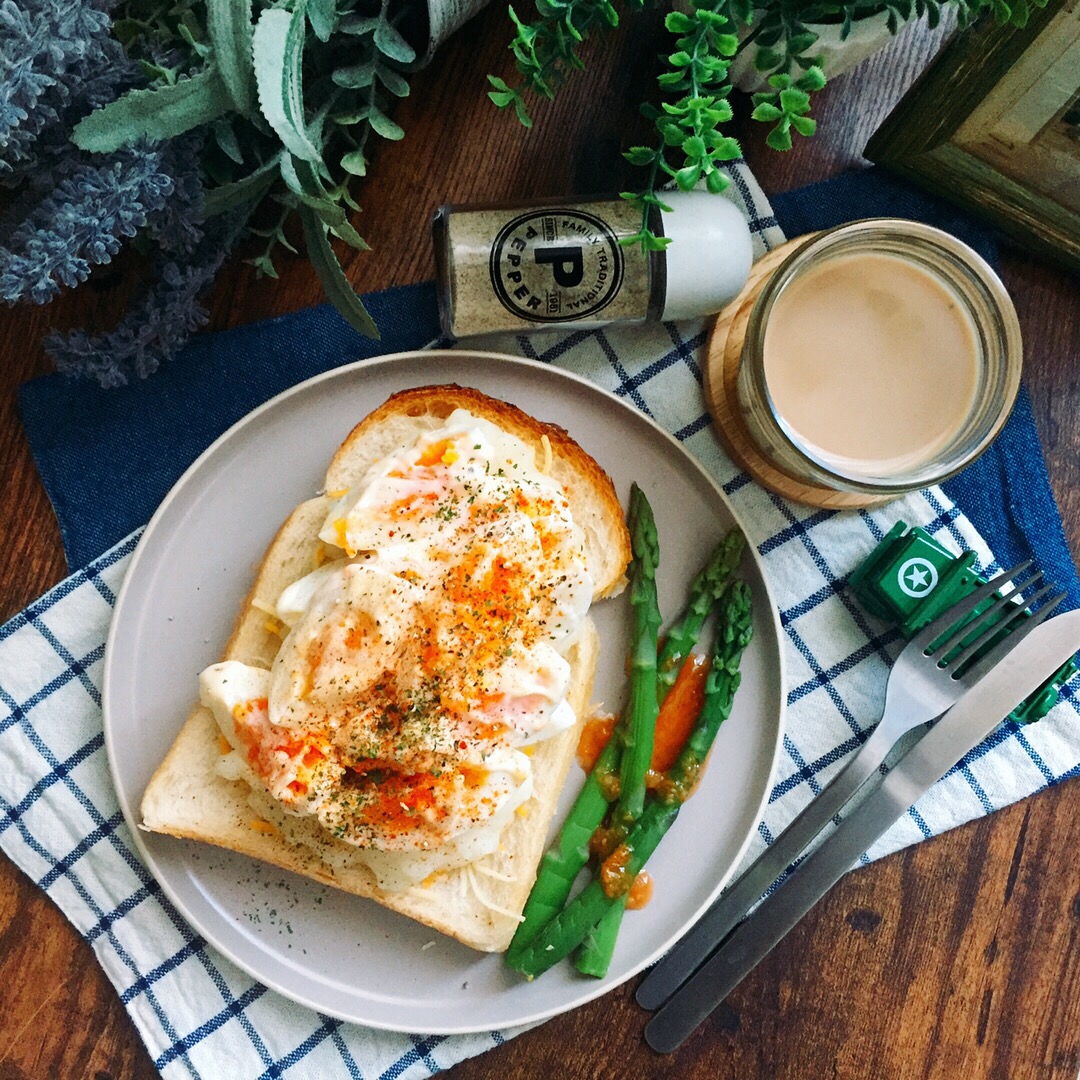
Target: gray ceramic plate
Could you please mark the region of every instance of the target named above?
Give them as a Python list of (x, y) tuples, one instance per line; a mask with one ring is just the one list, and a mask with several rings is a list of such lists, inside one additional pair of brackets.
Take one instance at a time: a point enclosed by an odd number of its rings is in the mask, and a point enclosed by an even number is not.
[[(135, 828), (142, 791), (193, 704), (198, 671), (218, 658), (263, 552), (289, 510), (319, 489), (327, 461), (354, 424), (398, 389), (439, 382), (459, 382), (513, 402), (539, 418), (564, 426), (610, 473), (625, 504), (632, 479), (644, 488), (654, 507), (663, 548), (659, 584), (662, 607), (669, 616), (678, 609), (687, 583), (717, 538), (735, 520), (722, 493), (678, 444), (635, 409), (590, 383), (544, 365), (490, 354), (441, 352), (392, 356), (344, 367), (301, 384), (257, 409), (214, 443), (181, 478), (146, 528), (119, 596), (105, 659), (104, 708), (106, 744), (119, 799), (143, 859), (186, 920), (222, 953), (266, 985), (323, 1013), (377, 1027), (435, 1034), (490, 1030), (553, 1016), (606, 992), (657, 959), (701, 914), (733, 870), (760, 817), (780, 744), (784, 695), (777, 618), (759, 562), (751, 554), (744, 567), (755, 597), (754, 637), (743, 662), (744, 679), (732, 715), (722, 729), (702, 783), (649, 865), (656, 887), (648, 907), (627, 915), (609, 976), (602, 980), (584, 978), (567, 963), (529, 984), (504, 968), (499, 956), (480, 954), (372, 903), (203, 844), (143, 833)], [(624, 597), (595, 608), (603, 645), (594, 698), (614, 708), (622, 703), (628, 607)], [(565, 793), (567, 805), (582, 776), (576, 765)]]

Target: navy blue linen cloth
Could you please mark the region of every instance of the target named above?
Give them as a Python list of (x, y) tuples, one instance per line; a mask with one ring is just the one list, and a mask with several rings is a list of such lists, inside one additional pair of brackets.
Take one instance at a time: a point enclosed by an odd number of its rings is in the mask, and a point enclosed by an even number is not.
[[(214, 439), (258, 404), (314, 374), (363, 358), (424, 347), (439, 336), (434, 288), (428, 284), (390, 289), (364, 298), (383, 335), (377, 343), (356, 334), (328, 304), (227, 331), (198, 335), (174, 361), (146, 380), (109, 390), (54, 374), (34, 380), (20, 388), (19, 407), (36, 463), (58, 518), (69, 567), (80, 568), (147, 520), (183, 471)], [(1033, 557), (1049, 579), (1069, 591), (1069, 607), (1080, 606), (1080, 582), (1066, 544), (1026, 393), (1022, 391), (1010, 420), (994, 445), (975, 463), (942, 487), (985, 538), (1003, 565)], [(851, 173), (770, 199), (779, 225), (789, 237), (859, 218), (888, 215), (919, 220), (947, 230), (995, 262), (993, 234), (946, 203), (931, 198), (876, 169)]]

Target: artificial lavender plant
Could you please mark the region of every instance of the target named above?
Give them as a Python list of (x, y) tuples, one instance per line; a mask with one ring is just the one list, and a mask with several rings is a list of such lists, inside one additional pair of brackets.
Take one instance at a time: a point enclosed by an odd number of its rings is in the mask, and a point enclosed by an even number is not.
[[(259, 272), (274, 275), (273, 252), (287, 241), (284, 220), (297, 214), (308, 252), (329, 297), (356, 330), (377, 337), (377, 329), (339, 266), (331, 236), (361, 250), (367, 246), (349, 222), (350, 184), (365, 175), (374, 138), (400, 139), (404, 132), (387, 116), (388, 102), (409, 93), (403, 72), (417, 57), (390, 14), (390, 0), (0, 0), (0, 301), (46, 303), (65, 288), (75, 287), (132, 240), (151, 266), (148, 282), (117, 326), (107, 333), (55, 335), (45, 341), (59, 369), (113, 386), (149, 373), (177, 351), (206, 317), (198, 302), (238, 238), (249, 233), (267, 240), (263, 251), (250, 260)], [(252, 214), (265, 203), (274, 208), (266, 226)]]

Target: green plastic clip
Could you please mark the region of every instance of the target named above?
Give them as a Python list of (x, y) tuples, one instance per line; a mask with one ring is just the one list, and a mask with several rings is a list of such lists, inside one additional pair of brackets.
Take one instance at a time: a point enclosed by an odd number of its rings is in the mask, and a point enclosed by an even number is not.
[[(973, 570), (975, 553), (970, 550), (957, 555), (943, 546), (921, 527), (910, 528), (900, 520), (888, 533), (860, 566), (850, 575), (849, 584), (857, 600), (866, 611), (885, 622), (896, 625), (904, 637), (909, 639), (946, 609), (966, 596), (986, 580)], [(1026, 724), (1042, 718), (1059, 700), (1058, 688), (1079, 670), (1071, 659), (1011, 713), (1009, 718), (1019, 724)], [(988, 601), (971, 615), (973, 619), (993, 601)]]

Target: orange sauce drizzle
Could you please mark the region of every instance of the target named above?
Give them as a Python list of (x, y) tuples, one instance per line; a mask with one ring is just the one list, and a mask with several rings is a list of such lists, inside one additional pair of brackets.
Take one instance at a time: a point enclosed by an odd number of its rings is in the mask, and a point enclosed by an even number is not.
[(599, 713), (587, 719), (580, 734), (577, 749), (577, 760), (583, 770), (587, 773), (591, 772), (597, 760), (613, 733), (617, 717), (612, 714)]
[(642, 870), (637, 876), (629, 891), (626, 908), (633, 910), (639, 910), (645, 907), (653, 897), (654, 881), (647, 871)]

